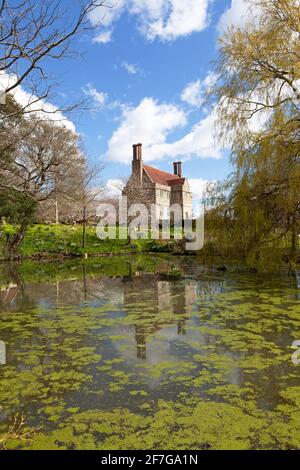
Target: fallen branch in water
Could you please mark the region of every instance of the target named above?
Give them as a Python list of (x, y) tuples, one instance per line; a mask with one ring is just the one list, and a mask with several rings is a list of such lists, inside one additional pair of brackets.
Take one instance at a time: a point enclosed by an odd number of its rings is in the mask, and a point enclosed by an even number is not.
[(8, 431), (4, 434), (0, 436), (0, 450), (4, 450), (8, 449), (6, 445), (9, 440), (14, 439), (18, 439), (24, 441), (31, 439), (36, 432), (41, 429), (41, 427), (34, 429), (29, 430), (24, 427), (26, 422), (23, 414), (16, 414), (14, 418), (13, 422)]

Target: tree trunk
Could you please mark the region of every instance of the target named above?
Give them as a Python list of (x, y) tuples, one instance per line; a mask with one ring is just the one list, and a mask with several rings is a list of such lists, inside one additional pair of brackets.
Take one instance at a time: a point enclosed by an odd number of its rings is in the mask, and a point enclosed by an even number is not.
[(8, 250), (9, 252), (9, 256), (15, 255), (17, 251), (21, 244), (23, 240), (27, 229), (27, 225), (21, 225), (19, 230), (13, 237), (9, 242)]
[(298, 235), (296, 227), (295, 218), (293, 218), (292, 228), (292, 232), (291, 249), (291, 253), (293, 256), (296, 255), (297, 251), (298, 239)]
[(87, 284), (86, 271), (86, 267), (84, 263), (83, 264), (82, 266), (83, 270), (83, 284), (84, 298), (85, 302), (87, 299)]
[(55, 222), (57, 226), (59, 223), (59, 217), (58, 202), (56, 197), (55, 204)]
[(86, 226), (87, 222), (86, 217), (86, 209), (84, 206), (83, 213), (83, 222), (82, 239), (82, 248), (85, 248), (86, 244)]

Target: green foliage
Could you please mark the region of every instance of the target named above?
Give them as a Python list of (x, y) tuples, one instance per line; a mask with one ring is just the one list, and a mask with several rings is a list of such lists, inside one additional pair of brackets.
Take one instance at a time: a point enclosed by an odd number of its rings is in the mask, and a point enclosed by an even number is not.
[[(284, 277), (228, 273), (224, 284), (223, 275), (201, 273), (201, 283), (191, 273), (198, 261), (179, 258), (138, 256), (129, 261), (125, 258), (89, 260), (85, 263), (68, 260), (64, 268), (55, 262), (50, 272), (51, 264), (26, 263), (18, 270), (29, 283), (29, 291), (26, 287), (24, 300), (8, 311), (1, 311), (0, 338), (8, 344), (9, 355), (7, 364), (0, 369), (0, 401), (4, 418), (0, 426), (0, 444), (4, 448), (29, 449), (169, 449), (289, 449), (300, 448), (299, 410), (299, 370), (291, 361), (292, 344), (300, 331), (298, 290)], [(165, 273), (187, 269), (189, 279), (161, 281), (148, 274), (145, 280), (138, 274), (128, 283), (125, 276), (136, 271)], [(16, 415), (27, 417), (22, 429), (15, 433), (10, 433)], [(198, 294), (189, 307), (181, 300), (191, 294), (191, 287), (197, 290)], [(137, 347), (147, 344), (147, 359), (136, 358)], [(48, 292), (55, 291), (58, 297), (56, 302), (45, 302)], [(185, 325), (185, 334), (173, 334), (183, 321)], [(84, 302), (81, 296), (85, 285), (88, 295)], [(160, 292), (159, 305), (153, 292)], [(106, 278), (109, 289), (101, 287)], [(126, 283), (118, 279), (124, 272)]]
[(0, 254), (2, 250), (4, 256), (10, 255), (11, 248), (18, 235), (23, 236), (26, 230), (27, 226), (33, 223), (36, 211), (37, 205), (33, 200), (23, 193), (12, 189), (8, 189), (4, 191), (0, 191), (0, 219), (2, 222), (0, 226)]
[(228, 29), (220, 40), (220, 55), (218, 63), (219, 80), (213, 92), (219, 115), (220, 134), (231, 147), (234, 171), (230, 179), (221, 186), (211, 189), (209, 197), (212, 209), (207, 218), (208, 233), (207, 238), (208, 249), (224, 256), (231, 253), (248, 260), (249, 264), (268, 270), (273, 269), (280, 264), (283, 249), (289, 242), (289, 255), (292, 259), (297, 253), (300, 230), (300, 166), (299, 162), (300, 146), (299, 110), (300, 98), (297, 83), (300, 77), (299, 44), (300, 22), (299, 9), (294, 0), (279, 0), (275, 2), (260, 0), (249, 0), (254, 19), (243, 27)]
[(36, 203), (30, 198), (21, 192), (11, 189), (12, 190), (0, 191), (0, 217), (4, 218), (9, 224), (20, 224), (21, 221), (24, 224), (29, 224), (33, 222), (36, 209)]
[[(85, 253), (92, 256), (94, 255), (109, 254), (144, 253), (150, 252), (161, 253), (171, 253), (170, 245), (164, 241), (155, 241), (144, 239), (133, 240), (129, 242), (125, 239), (119, 239), (118, 234), (116, 240), (100, 240), (97, 236), (95, 226), (87, 226), (86, 231), (86, 246), (82, 249), (82, 227), (79, 225), (50, 225), (36, 224), (29, 227), (26, 232), (24, 239), (19, 249), (19, 254), (24, 257), (65, 255), (66, 256), (80, 256)], [(7, 234), (13, 234), (17, 233), (17, 227), (10, 224), (6, 224), (1, 226), (0, 232), (4, 240)], [(17, 207), (15, 215), (16, 221), (21, 210)], [(33, 218), (29, 217), (28, 223)]]

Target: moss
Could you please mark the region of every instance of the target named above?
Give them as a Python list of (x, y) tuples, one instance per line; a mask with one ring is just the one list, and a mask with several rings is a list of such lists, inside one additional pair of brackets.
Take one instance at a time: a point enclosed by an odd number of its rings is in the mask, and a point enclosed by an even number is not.
[[(131, 260), (131, 267), (123, 257), (112, 267), (105, 260), (86, 264), (86, 279), (96, 281), (90, 289), (91, 297), (81, 301), (70, 298), (71, 280), (84, 275), (81, 263), (68, 261), (58, 273), (46, 266), (44, 276), (37, 264), (20, 265), (19, 270), (25, 279), (30, 279), (30, 287), (22, 301), (1, 312), (0, 323), (0, 336), (7, 346), (7, 364), (0, 369), (0, 400), (3, 419), (0, 424), (0, 443), (4, 448), (49, 449), (207, 449), (300, 448), (299, 371), (291, 360), (291, 345), (300, 330), (300, 308), (297, 289), (286, 279), (246, 275), (228, 274), (226, 278), (200, 273), (188, 278), (163, 280), (145, 273), (168, 272), (174, 266), (184, 273), (187, 268), (190, 274), (192, 266), (183, 259), (170, 262), (168, 257), (151, 258), (139, 256)], [(64, 305), (49, 302), (47, 292), (55, 275), (66, 280), (59, 286), (65, 294)], [(15, 414), (27, 417), (23, 434), (9, 435)], [(118, 279), (121, 272), (133, 272), (138, 266), (144, 276), (139, 273), (128, 283)], [(114, 276), (108, 281), (109, 289), (104, 291), (102, 283), (106, 270)]]
[(23, 441), (14, 439), (8, 442), (8, 446), (12, 445), (16, 448), (35, 449), (103, 449), (107, 450), (132, 449), (168, 449), (189, 450), (205, 448), (220, 450), (224, 449), (243, 450), (251, 449), (256, 446), (262, 449), (268, 449), (277, 448), (278, 443), (272, 432), (277, 431), (277, 438), (284, 432), (284, 441), (280, 448), (285, 448), (289, 446), (293, 448), (299, 447), (300, 442), (299, 427), (297, 433), (290, 434), (293, 429), (293, 424), (286, 423), (286, 415), (271, 413), (264, 414), (260, 412), (253, 414), (251, 409), (246, 411), (235, 405), (192, 399), (188, 399), (184, 403), (159, 400), (154, 409), (150, 410), (148, 406), (143, 406), (147, 414), (132, 413), (127, 408), (117, 408), (111, 411), (101, 411), (91, 410), (80, 413), (74, 414), (61, 423), (58, 428), (49, 433), (38, 432), (30, 439)]

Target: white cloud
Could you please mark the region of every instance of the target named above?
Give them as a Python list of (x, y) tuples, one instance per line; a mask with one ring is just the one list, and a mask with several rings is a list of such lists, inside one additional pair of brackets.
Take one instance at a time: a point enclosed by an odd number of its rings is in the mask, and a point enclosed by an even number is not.
[(108, 144), (107, 156), (110, 160), (117, 161), (124, 163), (129, 163), (132, 157), (131, 148), (133, 143), (142, 142), (144, 146), (144, 159), (149, 161), (154, 159), (161, 158), (158, 148), (166, 142), (166, 138), (169, 133), (178, 127), (186, 124), (186, 117), (184, 112), (175, 106), (170, 104), (159, 104), (151, 98), (144, 98), (136, 108), (127, 108), (123, 109), (122, 117), (120, 126), (113, 134)]
[(193, 194), (193, 199), (199, 201), (201, 201), (203, 196), (203, 193), (207, 184), (209, 181), (209, 180), (198, 178), (188, 178), (189, 185), (191, 190)]
[(171, 132), (180, 126), (186, 125), (186, 116), (183, 110), (172, 104), (160, 104), (151, 98), (144, 98), (136, 108), (124, 108), (121, 119), (121, 123), (119, 127), (113, 134), (108, 144), (107, 158), (113, 161), (121, 162), (126, 164), (131, 162), (132, 155), (131, 148), (133, 144), (139, 142), (143, 143), (143, 157), (146, 162), (157, 160), (170, 157), (175, 158), (179, 157), (185, 159), (195, 156), (202, 158), (222, 158), (221, 149), (215, 143), (214, 137), (215, 119), (214, 112), (208, 115), (197, 123), (184, 137), (171, 143), (166, 141)]
[(117, 179), (109, 179), (106, 181), (106, 185), (105, 185), (107, 193), (107, 197), (114, 197), (121, 196), (122, 194), (122, 190), (125, 186), (125, 182), (121, 179), (115, 178)]
[(93, 85), (89, 83), (83, 88), (82, 89), (86, 96), (89, 96), (93, 101), (94, 105), (98, 108), (102, 109), (104, 106), (107, 98), (107, 94), (103, 92), (99, 92)]
[(106, 201), (109, 199), (115, 199), (122, 195), (122, 191), (125, 186), (126, 182), (121, 179), (116, 178), (114, 179), (109, 179), (105, 182), (103, 186), (99, 187), (94, 187), (91, 189), (91, 193), (95, 195), (95, 200), (100, 201)]
[(112, 25), (117, 21), (123, 12), (127, 0), (116, 0), (110, 7), (106, 7), (100, 6), (92, 11), (89, 17), (91, 22), (93, 26), (100, 24), (101, 28), (98, 34), (94, 37), (93, 42), (101, 44), (109, 43), (112, 39), (113, 29)]
[(193, 82), (191, 82), (186, 86), (181, 95), (181, 100), (188, 103), (192, 106), (200, 107), (203, 103), (205, 99), (205, 94), (216, 81), (216, 76), (213, 72), (209, 72), (204, 80), (200, 80)]
[(174, 158), (181, 158), (186, 159), (194, 157), (205, 158), (213, 158), (218, 159), (222, 157), (221, 147), (216, 143), (214, 133), (216, 125), (216, 117), (214, 112), (212, 112), (202, 119), (182, 138), (172, 143), (166, 143), (158, 148), (154, 148), (153, 151), (157, 152), (160, 150), (162, 157), (166, 156)]
[[(77, 132), (74, 123), (64, 116), (62, 112), (54, 105), (44, 100), (39, 100), (37, 96), (33, 94), (27, 93), (22, 86), (18, 86), (10, 92), (16, 101), (18, 103), (24, 108), (26, 112), (31, 112), (43, 119), (48, 119), (59, 124), (62, 124), (73, 132)], [(15, 83), (18, 78), (14, 75), (10, 75), (0, 71), (0, 89), (4, 90)]]
[(188, 182), (193, 196), (193, 211), (195, 216), (197, 216), (201, 214), (202, 213), (203, 199), (205, 193), (205, 189), (207, 184), (212, 182), (213, 181), (199, 178), (188, 178)]
[(203, 97), (201, 91), (201, 84), (200, 80), (199, 80), (195, 82), (191, 82), (186, 86), (181, 95), (181, 100), (193, 106), (201, 106), (203, 103)]
[(136, 74), (140, 72), (139, 68), (134, 64), (131, 64), (126, 61), (125, 61), (120, 65), (130, 74)]
[(150, 40), (157, 38), (164, 40), (173, 40), (179, 37), (185, 36), (195, 32), (199, 32), (206, 28), (208, 21), (207, 17), (209, 0), (132, 0), (131, 13), (139, 15), (140, 29), (143, 34)]
[[(194, 217), (197, 217), (203, 214), (204, 209), (205, 196), (206, 191), (206, 186), (209, 185), (210, 187), (216, 184), (216, 180), (207, 180), (200, 178), (188, 178), (189, 185), (193, 196), (193, 209)], [(208, 209), (207, 201), (205, 202), (205, 208)]]
[(230, 8), (225, 11), (222, 15), (219, 21), (218, 26), (218, 30), (221, 32), (225, 31), (228, 28), (232, 26), (236, 27), (240, 27), (244, 26), (250, 20), (251, 16), (251, 10), (249, 6), (248, 0), (232, 0)]
[(152, 40), (156, 38), (169, 41), (174, 40), (179, 37), (183, 37), (195, 32), (199, 32), (205, 29), (208, 23), (208, 7), (211, 0), (119, 0), (116, 4), (104, 14), (103, 6), (94, 10), (90, 17), (91, 21), (94, 25), (100, 23), (106, 28), (110, 28), (113, 23), (117, 21), (123, 12), (126, 11), (130, 14), (136, 16), (138, 20), (138, 29), (148, 40)]
[[(128, 0), (116, 0), (115, 2), (111, 2), (111, 6), (109, 7), (100, 6), (92, 11), (89, 18), (90, 18), (91, 23), (95, 26), (99, 24), (103, 27), (108, 28), (117, 20), (118, 20), (123, 11)], [(109, 5), (109, 2), (106, 4)]]
[(106, 30), (102, 32), (101, 32), (97, 35), (94, 37), (93, 42), (98, 43), (104, 43), (102, 44), (108, 43), (112, 40), (112, 36), (113, 30)]

